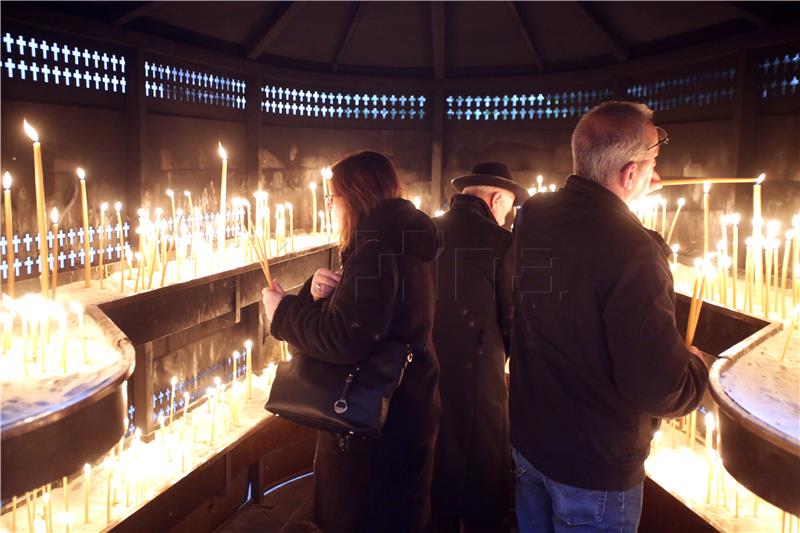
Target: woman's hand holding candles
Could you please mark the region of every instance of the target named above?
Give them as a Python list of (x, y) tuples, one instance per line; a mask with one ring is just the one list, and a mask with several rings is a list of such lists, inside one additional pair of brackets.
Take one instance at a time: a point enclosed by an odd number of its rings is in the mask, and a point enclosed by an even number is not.
[(341, 276), (327, 268), (320, 268), (315, 273), (312, 280), (311, 289), (311, 294), (314, 301), (328, 297), (333, 291), (341, 280)]
[(273, 282), (271, 287), (267, 287), (262, 290), (263, 300), (268, 320), (272, 320), (279, 303), (286, 293), (276, 278)]

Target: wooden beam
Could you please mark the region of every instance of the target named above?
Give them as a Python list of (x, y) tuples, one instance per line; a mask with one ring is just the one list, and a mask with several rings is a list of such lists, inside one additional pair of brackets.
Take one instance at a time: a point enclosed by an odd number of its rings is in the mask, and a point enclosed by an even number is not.
[(765, 28), (769, 23), (768, 17), (766, 15), (743, 2), (736, 2), (730, 1), (728, 2), (722, 2), (733, 10), (734, 10), (738, 17), (747, 20), (759, 28)]
[(579, 1), (575, 3), (579, 10), (603, 38), (611, 49), (613, 55), (619, 62), (628, 59), (629, 55), (628, 46), (613, 32), (609, 26), (597, 13), (594, 6), (589, 2)]
[(440, 80), (445, 79), (446, 65), (446, 58), (445, 53), (446, 49), (445, 38), (445, 23), (444, 2), (440, 1), (433, 1), (431, 5), (432, 37), (433, 64), (434, 78)]
[(122, 26), (144, 15), (158, 7), (158, 2), (142, 2), (137, 5), (126, 9), (113, 18), (112, 25), (117, 26)]
[(531, 34), (521, 16), (517, 2), (513, 1), (505, 2), (509, 8), (511, 15), (520, 31), (520, 34), (528, 50), (535, 65), (540, 72), (544, 70), (543, 63), (540, 55), (533, 42)]
[(247, 57), (252, 60), (258, 59), (269, 46), (283, 31), (302, 6), (302, 2), (292, 2), (288, 3), (279, 3), (275, 12), (270, 14), (269, 20), (264, 29), (259, 38), (255, 40), (255, 44), (250, 47), (247, 53)]
[(337, 52), (331, 65), (331, 71), (336, 72), (340, 66), (343, 55), (354, 33), (362, 12), (362, 1), (356, 1), (351, 7), (349, 22), (347, 29), (337, 48)]

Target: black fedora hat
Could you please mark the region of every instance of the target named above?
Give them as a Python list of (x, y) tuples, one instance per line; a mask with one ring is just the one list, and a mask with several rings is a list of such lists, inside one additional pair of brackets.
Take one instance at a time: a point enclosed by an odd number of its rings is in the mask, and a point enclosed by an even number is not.
[(497, 162), (484, 162), (475, 165), (472, 170), (472, 173), (454, 178), (451, 182), (454, 188), (459, 192), (463, 191), (466, 187), (475, 186), (488, 186), (495, 187), (507, 190), (513, 193), (515, 197), (514, 202), (514, 206), (520, 206), (529, 196), (528, 191), (522, 186), (514, 182), (509, 169), (505, 164)]

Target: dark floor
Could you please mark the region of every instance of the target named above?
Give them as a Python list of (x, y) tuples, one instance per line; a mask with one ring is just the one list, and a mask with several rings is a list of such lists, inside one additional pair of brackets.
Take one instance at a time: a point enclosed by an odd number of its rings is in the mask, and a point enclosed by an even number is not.
[(217, 529), (215, 533), (248, 533), (252, 532), (267, 533), (319, 533), (318, 529), (310, 522), (311, 518), (313, 502), (313, 476), (309, 475), (286, 484), (266, 495), (262, 504), (249, 503), (233, 515)]

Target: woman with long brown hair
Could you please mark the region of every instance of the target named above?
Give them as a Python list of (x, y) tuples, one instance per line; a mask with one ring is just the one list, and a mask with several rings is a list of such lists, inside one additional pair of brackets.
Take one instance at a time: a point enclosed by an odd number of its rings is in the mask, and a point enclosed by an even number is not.
[(431, 341), (434, 307), (433, 262), (438, 251), (438, 232), (430, 218), (401, 197), (399, 179), (390, 161), (378, 152), (362, 151), (346, 157), (333, 166), (331, 197), (334, 223), (340, 228), (342, 270), (340, 275), (323, 268), (307, 281), (297, 296), (285, 294), (276, 279), (271, 288), (264, 289), (264, 302), (274, 338), (290, 342), (295, 352), (331, 363), (353, 364), (364, 359), (382, 340), (427, 345), (425, 353), (415, 355), (391, 401), (380, 439), (339, 435), (321, 431), (318, 435), (315, 463), (315, 521), (324, 532), (391, 531), (414, 532), (428, 529), (430, 518), (430, 491), (434, 449), (439, 422), (438, 367)]

